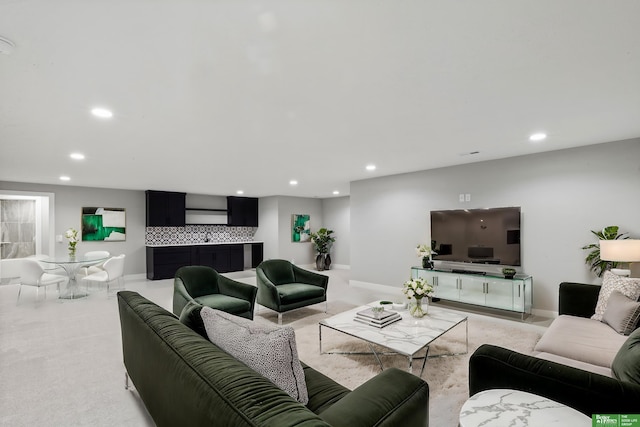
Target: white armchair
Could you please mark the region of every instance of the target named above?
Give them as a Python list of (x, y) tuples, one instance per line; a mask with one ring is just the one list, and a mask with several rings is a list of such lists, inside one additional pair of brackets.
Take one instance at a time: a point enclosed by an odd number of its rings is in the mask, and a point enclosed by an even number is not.
[(33, 286), (37, 288), (36, 302), (39, 297), (39, 289), (44, 286), (45, 290), (45, 300), (46, 298), (46, 287), (52, 285), (57, 285), (58, 293), (60, 290), (60, 283), (64, 283), (68, 281), (68, 277), (54, 274), (46, 273), (41, 266), (35, 259), (25, 258), (20, 262), (20, 286), (16, 303), (18, 304), (23, 286)]

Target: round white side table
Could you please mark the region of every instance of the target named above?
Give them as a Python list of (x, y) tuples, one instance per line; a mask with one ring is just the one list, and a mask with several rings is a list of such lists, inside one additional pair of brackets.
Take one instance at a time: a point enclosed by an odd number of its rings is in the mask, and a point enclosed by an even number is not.
[(468, 399), (464, 404), (460, 412), (459, 427), (498, 426), (544, 426), (573, 427), (592, 427), (592, 422), (590, 417), (572, 408), (544, 397), (525, 392), (506, 389), (493, 389), (478, 393)]

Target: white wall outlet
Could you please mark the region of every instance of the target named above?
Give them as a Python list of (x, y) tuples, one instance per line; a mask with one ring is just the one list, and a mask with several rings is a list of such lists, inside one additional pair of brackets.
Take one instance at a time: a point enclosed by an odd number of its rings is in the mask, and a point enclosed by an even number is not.
[(471, 194), (467, 193), (466, 195), (465, 193), (465, 200), (466, 202), (470, 202), (471, 200)]
[(63, 236), (61, 235), (56, 235), (56, 242), (61, 243), (63, 242)]
[(465, 195), (461, 193), (460, 195), (459, 193), (459, 202), (464, 202), (465, 200)]

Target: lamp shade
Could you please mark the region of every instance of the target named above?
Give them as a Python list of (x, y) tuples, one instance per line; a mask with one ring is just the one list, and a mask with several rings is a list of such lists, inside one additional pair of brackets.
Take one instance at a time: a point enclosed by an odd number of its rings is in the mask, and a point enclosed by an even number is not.
[(628, 262), (640, 262), (640, 240), (634, 239), (623, 239), (621, 240), (599, 240), (600, 252), (600, 259), (605, 261)]

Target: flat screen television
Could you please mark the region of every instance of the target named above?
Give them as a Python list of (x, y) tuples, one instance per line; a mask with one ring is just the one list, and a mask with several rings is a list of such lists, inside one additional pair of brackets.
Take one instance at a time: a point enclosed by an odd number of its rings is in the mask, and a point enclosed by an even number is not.
[(441, 261), (504, 265), (509, 266), (521, 266), (521, 245), (520, 236), (521, 214), (520, 207), (499, 207), (501, 208), (478, 209), (444, 210), (430, 211), (432, 249), (438, 254), (433, 256), (434, 260)]

